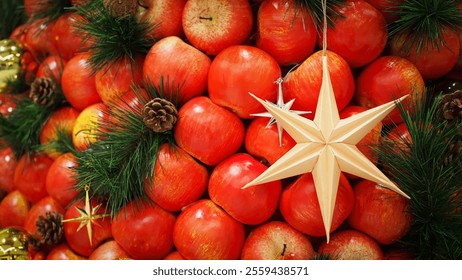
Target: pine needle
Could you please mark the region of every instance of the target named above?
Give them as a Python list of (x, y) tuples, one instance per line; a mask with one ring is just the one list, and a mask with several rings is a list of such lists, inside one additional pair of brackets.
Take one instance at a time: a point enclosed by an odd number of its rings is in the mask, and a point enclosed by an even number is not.
[(462, 0), (407, 0), (405, 1), (397, 1), (397, 10), (393, 10), (393, 13), (398, 16), (398, 19), (390, 23), (388, 27), (390, 37), (403, 36), (405, 49), (402, 49), (406, 52), (416, 47), (418, 54), (424, 48), (434, 47), (438, 48), (444, 43), (441, 35), (444, 30), (451, 30), (457, 33), (462, 31), (462, 4)]
[(25, 22), (26, 18), (23, 4), (23, 0), (3, 0), (0, 4), (0, 39), (9, 38), (13, 30), (17, 27)]
[[(323, 14), (322, 7), (322, 1), (318, 0), (294, 0), (295, 4), (295, 13), (296, 15), (299, 9), (303, 9), (307, 10), (311, 17), (316, 28), (319, 33), (322, 31)], [(336, 18), (343, 17), (336, 9), (337, 6), (345, 5), (345, 0), (327, 0), (326, 5), (327, 3), (327, 19), (329, 26), (333, 27)]]
[(29, 154), (34, 152), (40, 144), (39, 138), (41, 129), (46, 120), (49, 118), (53, 110), (38, 105), (28, 98), (17, 105), (16, 109), (6, 118), (0, 115), (0, 137), (5, 139), (14, 152), (16, 158), (19, 159), (24, 154)]
[(445, 160), (450, 151), (449, 146), (450, 141), (457, 139), (459, 130), (462, 124), (451, 125), (437, 117), (439, 98), (433, 100), (428, 97), (423, 100), (421, 110), (417, 106), (418, 100), (411, 112), (405, 110), (401, 104), (397, 106), (413, 140), (405, 142), (403, 146), (395, 146), (390, 138), (385, 137), (386, 140), (379, 150), (380, 159), (385, 171), (391, 180), (397, 183), (400, 188), (411, 197), (409, 204), (409, 210), (413, 218), (412, 224), (409, 232), (400, 242), (412, 251), (417, 259), (462, 259), (462, 179), (461, 156), (456, 156), (450, 164), (445, 164)]
[(45, 19), (45, 24), (49, 24), (59, 18), (63, 14), (68, 11), (71, 6), (70, 0), (36, 0), (33, 4), (36, 11), (30, 15), (30, 22), (41, 19)]
[(139, 23), (133, 15), (128, 14), (125, 16), (118, 18), (111, 16), (105, 7), (102, 0), (95, 0), (86, 5), (82, 5), (74, 8), (78, 14), (82, 17), (82, 20), (76, 23), (76, 27), (79, 33), (82, 33), (84, 42), (88, 45), (88, 50), (90, 53), (90, 65), (93, 73), (110, 66), (120, 60), (128, 59), (134, 62), (137, 53), (146, 54), (155, 42), (155, 39), (147, 35), (153, 30), (147, 23)]
[(78, 166), (76, 170), (77, 178), (77, 188), (82, 190), (86, 186), (90, 186), (92, 195), (107, 200), (107, 207), (113, 217), (131, 201), (142, 201), (147, 198), (144, 187), (146, 180), (152, 180), (158, 151), (163, 143), (173, 143), (173, 132), (156, 133), (148, 129), (142, 120), (144, 104), (156, 97), (163, 97), (163, 87), (158, 88), (145, 86), (148, 95), (142, 94), (143, 89), (139, 87), (134, 88), (137, 97), (140, 101), (137, 106), (130, 106), (121, 99), (119, 104), (114, 104), (108, 108), (106, 113), (109, 117), (102, 120), (94, 135), (100, 140), (90, 146), (88, 150), (76, 154)]

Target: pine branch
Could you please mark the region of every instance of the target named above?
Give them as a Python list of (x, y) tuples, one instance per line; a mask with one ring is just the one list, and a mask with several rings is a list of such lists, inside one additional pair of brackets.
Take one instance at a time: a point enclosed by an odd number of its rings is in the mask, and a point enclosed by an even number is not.
[(90, 60), (91, 69), (93, 73), (110, 66), (120, 60), (129, 59), (134, 62), (137, 53), (146, 54), (154, 43), (155, 39), (147, 35), (153, 30), (147, 23), (138, 23), (134, 15), (129, 14), (117, 18), (112, 16), (105, 7), (102, 0), (95, 0), (86, 5), (82, 5), (74, 8), (83, 19), (76, 23), (77, 31), (83, 34), (84, 42), (89, 46), (87, 50), (91, 53)]
[(439, 99), (433, 100), (428, 96), (422, 102), (421, 108), (418, 100), (411, 111), (406, 111), (402, 105), (398, 106), (412, 140), (405, 142), (403, 146), (393, 144), (392, 139), (386, 137), (379, 151), (380, 158), (385, 172), (401, 189), (411, 197), (409, 204), (409, 210), (413, 217), (412, 225), (409, 232), (400, 242), (412, 251), (417, 259), (462, 259), (462, 193), (462, 158), (458, 155), (448, 164), (444, 161), (450, 152), (449, 143), (457, 139), (461, 123), (450, 125), (445, 121), (437, 117)]
[(41, 129), (46, 120), (47, 120), (53, 111), (52, 109), (40, 106), (28, 98), (17, 105), (16, 109), (6, 118), (0, 115), (0, 137), (5, 139), (14, 152), (16, 158), (19, 159), (24, 154), (29, 154), (34, 152), (38, 147), (40, 143), (39, 138)]
[(71, 6), (72, 6), (70, 0), (36, 0), (33, 5), (34, 5), (34, 12), (30, 16), (29, 21), (33, 21), (41, 19), (46, 19), (45, 24), (49, 24), (57, 19), (63, 14), (68, 11)]
[(26, 21), (25, 11), (24, 10), (23, 1), (19, 0), (6, 0), (0, 2), (0, 39), (9, 38), (13, 30), (17, 27), (22, 24)]
[(108, 108), (106, 113), (109, 117), (101, 121), (93, 136), (101, 139), (90, 146), (88, 150), (76, 154), (78, 165), (76, 169), (77, 179), (77, 189), (83, 189), (86, 185), (90, 186), (94, 196), (107, 200), (107, 205), (112, 217), (120, 210), (125, 208), (130, 201), (147, 198), (144, 188), (145, 182), (152, 179), (158, 151), (163, 143), (173, 143), (173, 132), (155, 133), (147, 128), (143, 120), (143, 110), (146, 103), (156, 97), (163, 97), (163, 87), (155, 88), (145, 88), (135, 87), (134, 91), (139, 101), (136, 105), (130, 104), (122, 99)]
[[(295, 4), (295, 17), (299, 9), (304, 9), (308, 11), (318, 32), (321, 33), (322, 29), (323, 17), (322, 2), (319, 0), (294, 0)], [(340, 18), (344, 17), (335, 9), (339, 6), (345, 5), (345, 0), (327, 0), (326, 3), (327, 4), (326, 8), (328, 25), (332, 27), (334, 26), (335, 19), (340, 17)]]
[(457, 33), (462, 31), (462, 0), (405, 0), (405, 1), (396, 1), (397, 9), (392, 12), (397, 15), (398, 19), (390, 23), (388, 27), (390, 37), (404, 38), (404, 52), (416, 48), (418, 53), (424, 48), (434, 47), (438, 48), (444, 43), (441, 35), (444, 30), (451, 30)]

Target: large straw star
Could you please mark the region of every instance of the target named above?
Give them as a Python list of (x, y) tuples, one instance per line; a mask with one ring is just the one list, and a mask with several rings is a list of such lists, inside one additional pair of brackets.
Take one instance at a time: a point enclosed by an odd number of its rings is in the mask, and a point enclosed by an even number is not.
[(402, 195), (409, 198), (372, 163), (358, 149), (355, 145), (392, 110), (395, 108), (395, 103), (401, 101), (404, 97), (396, 101), (393, 101), (347, 118), (340, 120), (327, 66), (327, 56), (323, 54), (323, 79), (314, 120), (310, 120), (255, 97), (276, 119), (296, 142), (295, 146), (258, 177), (243, 187), (244, 188), (268, 182), (286, 178), (306, 173), (312, 172), (318, 199), (328, 242), (330, 232), (340, 176), (340, 172), (346, 172), (377, 183)]

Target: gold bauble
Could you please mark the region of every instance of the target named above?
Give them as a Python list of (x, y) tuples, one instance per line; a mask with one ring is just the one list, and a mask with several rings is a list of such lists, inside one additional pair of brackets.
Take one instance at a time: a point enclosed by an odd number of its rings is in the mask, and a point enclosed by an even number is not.
[(6, 228), (4, 229), (0, 229), (0, 260), (25, 260), (29, 259), (27, 234), (25, 232), (18, 229), (10, 228)]
[(23, 50), (17, 43), (15, 40), (7, 39), (3, 39), (5, 40), (0, 40), (0, 92), (2, 92), (5, 88), (9, 79), (17, 79), (18, 75), (21, 65), (21, 61)]

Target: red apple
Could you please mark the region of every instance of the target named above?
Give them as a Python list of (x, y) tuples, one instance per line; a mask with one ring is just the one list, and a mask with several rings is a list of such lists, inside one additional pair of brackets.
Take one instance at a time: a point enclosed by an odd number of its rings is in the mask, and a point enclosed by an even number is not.
[(0, 190), (3, 190), (7, 192), (11, 192), (15, 188), (14, 181), (14, 173), (18, 162), (15, 157), (13, 150), (8, 147), (0, 149), (0, 170), (2, 170), (2, 174), (0, 177)]
[(372, 5), (383, 14), (387, 22), (388, 23), (389, 23), (397, 19), (398, 19), (398, 15), (396, 13), (396, 9), (397, 11), (398, 7), (403, 0), (364, 0), (367, 2)]
[(55, 53), (55, 47), (52, 40), (54, 35), (52, 33), (55, 25), (55, 21), (48, 23), (49, 19), (47, 18), (42, 18), (26, 23), (25, 33), (23, 45), (24, 48), (31, 53), (37, 63), (39, 63), (44, 59), (51, 53)]
[(207, 87), (207, 77), (211, 62), (210, 58), (178, 37), (170, 36), (159, 41), (152, 46), (147, 55), (143, 67), (143, 74), (145, 78), (151, 81), (154, 86), (158, 87), (162, 86), (160, 83), (162, 78), (164, 84), (165, 96), (170, 100), (176, 100), (182, 104), (194, 97), (205, 94)]
[(80, 53), (71, 58), (65, 66), (62, 75), (61, 84), (63, 93), (67, 101), (75, 108), (79, 110), (82, 110), (91, 105), (102, 101), (96, 89), (95, 77), (92, 73), (89, 63), (89, 53)]
[[(311, 111), (315, 113), (316, 109), (322, 81), (322, 51), (317, 51), (306, 59), (298, 68), (288, 74), (283, 85), (286, 100), (296, 99), (291, 109), (298, 110)], [(327, 55), (328, 67), (337, 106), (340, 111), (349, 104), (354, 94), (355, 85), (353, 75), (347, 62), (339, 55), (331, 51), (327, 51)]]
[(281, 145), (279, 142), (279, 136), (276, 123), (267, 128), (269, 118), (255, 118), (247, 128), (244, 141), (246, 151), (254, 157), (266, 164), (272, 164), (294, 147), (296, 143), (287, 132), (283, 131)]
[(69, 139), (72, 139), (72, 134), (75, 123), (80, 113), (79, 111), (72, 107), (68, 106), (63, 106), (54, 111), (45, 123), (42, 128), (40, 134), (40, 144), (45, 145), (44, 151), (51, 159), (55, 159), (60, 156), (62, 152), (46, 146), (58, 140), (61, 133), (62, 137), (69, 137)]
[(79, 32), (78, 33), (77, 24), (82, 21), (82, 17), (75, 12), (66, 12), (61, 15), (56, 21), (51, 32), (51, 37), (53, 41), (56, 53), (50, 53), (58, 55), (66, 60), (72, 59), (71, 58), (84, 50), (85, 45), (83, 41), (83, 33)]
[[(95, 216), (107, 214), (107, 210), (102, 203), (92, 198), (90, 202), (90, 207), (93, 215), (91, 224), (92, 228), (91, 235), (92, 240), (91, 241), (86, 226), (80, 229), (79, 228), (81, 221), (70, 221), (64, 222), (64, 232), (65, 238), (70, 248), (79, 255), (86, 257), (90, 256), (97, 247), (105, 241), (112, 238), (111, 225), (111, 221), (110, 217), (93, 217)], [(85, 203), (83, 199), (81, 199), (69, 206), (64, 214), (63, 219), (64, 220), (74, 219), (82, 216), (80, 209), (85, 209)]]
[(130, 257), (118, 243), (114, 240), (110, 240), (106, 242), (105, 242), (96, 248), (88, 258), (90, 260), (112, 260), (129, 259)]
[[(382, 56), (377, 59), (362, 69), (356, 80), (356, 88), (355, 97), (356, 101), (359, 105), (369, 109), (392, 101), (406, 95), (411, 95), (401, 103), (408, 109), (413, 99), (421, 100), (423, 94), (425, 89), (425, 84), (421, 74), (414, 64), (403, 58), (395, 56)], [(382, 120), (383, 124), (398, 124), (402, 122), (398, 109), (394, 109), (386, 118)]]
[(244, 186), (266, 170), (268, 168), (249, 155), (244, 153), (238, 153), (229, 157), (216, 166), (210, 177), (208, 188), (208, 192), (211, 200), (216, 204), (223, 208), (231, 217), (244, 224), (254, 225), (263, 223), (269, 219), (277, 209), (281, 190), (281, 183), (279, 180), (258, 185), (243, 189)]
[(314, 249), (309, 239), (303, 234), (284, 222), (278, 221), (272, 221), (259, 226), (251, 231), (244, 244), (241, 256), (241, 260), (307, 260), (312, 258), (314, 254)]
[(179, 215), (174, 227), (173, 238), (174, 244), (178, 251), (184, 258), (192, 260), (235, 260), (239, 258), (245, 237), (244, 226), (230, 216), (223, 210), (211, 201), (207, 199), (202, 199), (186, 207)]
[(381, 244), (390, 244), (394, 243), (405, 235), (408, 231), (411, 225), (411, 215), (408, 211), (409, 203), (408, 199), (388, 189), (382, 187), (374, 182), (366, 180), (362, 180), (355, 184), (353, 189), (355, 197), (355, 204), (351, 213), (348, 219), (348, 223), (352, 228), (365, 233), (372, 237)]
[(15, 169), (14, 176), (14, 184), (17, 190), (18, 190), (25, 196), (27, 200), (34, 203), (47, 196), (46, 185), (45, 187), (46, 176), (48, 171), (50, 167), (53, 162), (54, 161), (44, 154), (24, 154), (20, 159)]
[(4, 117), (4, 118), (8, 118), (11, 113), (13, 112), (16, 107), (16, 96), (11, 94), (3, 93), (1, 93), (0, 96), (0, 115)]
[(257, 47), (267, 52), (276, 59), (279, 64), (283, 65), (300, 63), (306, 59), (314, 51), (316, 44), (317, 32), (308, 10), (306, 9), (297, 9), (294, 0), (268, 0), (261, 3), (258, 10), (258, 35), (256, 43)]
[(182, 21), (183, 29), (188, 40), (192, 45), (210, 55), (216, 55), (229, 46), (241, 44), (249, 37), (253, 24), (253, 18), (251, 6), (248, 0), (189, 0), (184, 7)]
[(203, 195), (206, 190), (209, 177), (208, 170), (182, 149), (176, 146), (168, 144), (164, 144), (158, 152), (154, 171), (154, 176), (152, 182), (146, 181), (145, 190), (147, 195), (155, 202), (164, 209), (173, 212), (179, 211), (187, 205), (197, 200)]
[[(280, 203), (280, 210), (286, 222), (296, 229), (311, 236), (321, 237), (326, 235), (326, 233), (314, 184), (313, 178), (311, 173), (306, 173), (300, 177), (282, 192)], [(348, 217), (352, 210), (354, 202), (354, 197), (352, 189), (346, 177), (341, 173), (335, 204), (330, 232), (335, 231)]]
[(61, 79), (65, 64), (68, 62), (62, 58), (58, 55), (50, 55), (41, 62), (37, 70), (36, 77), (37, 78), (50, 78), (56, 82), (60, 85), (61, 83)]
[(175, 252), (172, 252), (163, 259), (165, 260), (185, 260), (185, 258), (177, 251), (173, 251)]
[(183, 10), (186, 0), (164, 0), (160, 1), (156, 0), (138, 0), (138, 7), (137, 18), (139, 22), (148, 24), (152, 30), (148, 35), (158, 39), (170, 36), (183, 36), (182, 17)]
[(143, 75), (142, 67), (144, 60), (144, 56), (138, 55), (131, 58), (125, 57), (114, 61), (96, 72), (95, 77), (95, 83), (96, 89), (103, 103), (109, 106), (114, 102), (121, 98), (121, 96), (131, 91), (132, 85), (139, 85)]
[(65, 153), (57, 158), (52, 164), (48, 170), (45, 183), (47, 192), (53, 198), (64, 207), (68, 207), (78, 194), (78, 190), (75, 188), (76, 182), (76, 175), (74, 169), (77, 165), (75, 156), (71, 153)]
[(65, 243), (61, 243), (52, 249), (47, 255), (46, 260), (85, 260), (88, 259), (84, 257), (79, 255), (70, 248), (68, 244)]
[(236, 115), (212, 102), (208, 97), (200, 96), (192, 99), (185, 104), (178, 112), (178, 121), (174, 129), (174, 135), (177, 145), (194, 157), (207, 165), (216, 165), (229, 156), (235, 153), (241, 147), (244, 137), (244, 126), (242, 122)]
[[(216, 56), (211, 65), (208, 78), (208, 90), (210, 98), (213, 102), (230, 110), (240, 117), (245, 119), (252, 118), (251, 114), (265, 112), (264, 107), (249, 94), (249, 92), (264, 100), (275, 102), (277, 97), (278, 87), (276, 80), (281, 77), (281, 70), (276, 60), (264, 51), (252, 46), (239, 45), (229, 47)], [(257, 79), (255, 75), (259, 75)]]
[(330, 259), (341, 260), (378, 260), (385, 259), (381, 248), (376, 241), (367, 235), (361, 232), (353, 230), (343, 230), (332, 234), (329, 243), (324, 242), (319, 245), (318, 252), (320, 254), (325, 254), (329, 255)]
[(162, 259), (168, 255), (173, 249), (173, 230), (176, 219), (175, 215), (163, 209), (154, 203), (143, 203), (139, 201), (133, 201), (128, 203), (126, 209), (121, 209), (116, 215), (112, 223), (112, 233), (117, 243), (127, 252), (129, 256), (135, 259)]
[[(361, 0), (350, 0), (343, 5), (339, 5), (334, 8), (340, 16), (334, 19), (334, 27), (327, 28), (327, 48), (344, 58), (352, 68), (358, 68), (368, 64), (377, 58), (383, 51), (387, 43), (388, 35), (386, 22), (384, 16), (373, 6), (366, 2)], [(318, 41), (318, 45), (322, 46), (323, 37), (321, 32)]]
[(0, 228), (13, 227), (23, 227), (25, 221), (28, 214), (30, 208), (30, 204), (21, 192), (15, 190), (10, 192), (1, 200), (0, 205)]
[(443, 28), (438, 31), (438, 42), (435, 46), (432, 41), (420, 48), (418, 44), (414, 44), (410, 46), (410, 42), (406, 41), (407, 35), (399, 36), (393, 36), (390, 40), (390, 54), (402, 57), (413, 63), (419, 71), (422, 76), (425, 80), (434, 80), (442, 77), (450, 72), (456, 64), (458, 59), (461, 46), (459, 40), (459, 32), (456, 32), (449, 28)]

